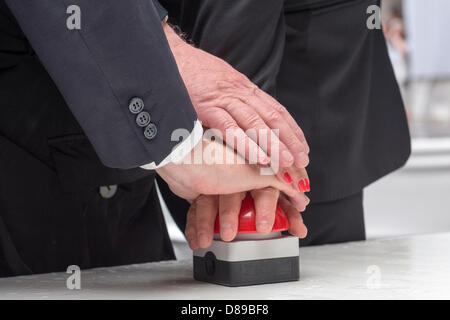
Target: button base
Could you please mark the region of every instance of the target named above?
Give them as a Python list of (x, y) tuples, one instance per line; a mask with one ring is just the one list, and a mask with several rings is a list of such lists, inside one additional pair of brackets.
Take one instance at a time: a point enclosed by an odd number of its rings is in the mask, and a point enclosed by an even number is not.
[(299, 256), (259, 260), (252, 260), (237, 262), (232, 262), (217, 260), (212, 252), (212, 253), (203, 257), (194, 256), (193, 262), (194, 266), (194, 279), (201, 281), (232, 287), (284, 282), (299, 280)]

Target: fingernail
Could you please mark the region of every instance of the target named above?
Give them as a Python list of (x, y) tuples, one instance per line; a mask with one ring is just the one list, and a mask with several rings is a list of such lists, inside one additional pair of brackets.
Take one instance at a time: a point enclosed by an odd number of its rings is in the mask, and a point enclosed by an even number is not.
[(308, 229), (306, 229), (304, 235), (303, 233), (302, 239), (306, 238), (306, 237), (308, 234)]
[(293, 180), (289, 173), (287, 172), (285, 172), (284, 175), (284, 179), (286, 183), (290, 184), (294, 181)]
[[(285, 150), (282, 152), (282, 156), (285, 161), (290, 164), (294, 161), (292, 154), (289, 151)], [(288, 164), (287, 166), (289, 166)]]
[(306, 192), (307, 188), (306, 187), (305, 181), (304, 180), (300, 180), (298, 183), (298, 188), (300, 192)]
[(309, 159), (308, 154), (302, 151), (298, 154), (298, 158), (296, 162), (296, 166), (300, 168), (302, 168), (306, 167), (309, 163)]
[(307, 177), (305, 180), (306, 191), (308, 191), (309, 193), (310, 189), (310, 185), (309, 180)]
[(268, 221), (260, 221), (256, 224), (258, 232), (262, 233), (266, 233), (270, 232), (270, 227)]
[(209, 242), (209, 238), (207, 234), (203, 232), (198, 234), (198, 243), (200, 247), (205, 247), (207, 246)]
[(221, 233), (223, 239), (224, 237), (224, 240), (227, 240), (231, 238), (233, 234), (233, 230), (231, 224), (230, 224), (226, 223), (228, 224), (223, 224), (219, 227), (221, 227)]
[(190, 246), (192, 250), (197, 250), (199, 247), (196, 240), (191, 240), (189, 243)]

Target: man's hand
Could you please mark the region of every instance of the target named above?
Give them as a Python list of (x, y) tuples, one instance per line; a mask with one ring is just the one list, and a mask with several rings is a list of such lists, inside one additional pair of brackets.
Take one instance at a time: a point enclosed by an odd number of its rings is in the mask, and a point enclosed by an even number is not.
[[(241, 192), (233, 194), (217, 196), (215, 195), (201, 195), (192, 203), (187, 215), (187, 220), (185, 232), (186, 238), (192, 250), (209, 247), (212, 242), (214, 230), (214, 224), (217, 214), (219, 214), (220, 224), (220, 236), (223, 241), (231, 241), (235, 238), (238, 228), (238, 218), (241, 206), (241, 202), (245, 198), (246, 192)], [(302, 238), (306, 237), (307, 229), (303, 222), (301, 215), (278, 190), (271, 188), (251, 191), (255, 204), (256, 216), (256, 225), (258, 233), (265, 234), (271, 231), (274, 221), (277, 202), (287, 215), (290, 226), (289, 232), (293, 235)]]
[[(255, 85), (244, 75), (240, 73), (224, 61), (202, 50), (193, 47), (183, 41), (168, 24), (164, 24), (164, 30), (180, 72), (200, 121), (207, 127), (219, 130), (228, 144), (235, 146), (235, 140), (240, 141), (246, 140), (246, 147), (244, 157), (248, 160), (250, 154), (259, 155), (257, 159), (259, 164), (266, 164), (269, 160), (266, 155), (278, 161), (280, 167), (288, 168), (294, 165), (298, 168), (305, 168), (309, 162), (308, 154), (309, 150), (304, 134), (296, 122), (283, 106)], [(244, 132), (249, 129), (264, 130), (279, 129), (279, 136), (274, 138), (279, 140), (279, 154), (274, 154), (271, 149), (272, 144), (268, 133), (267, 147), (260, 143), (257, 137), (252, 134), (248, 135)], [(227, 130), (232, 133), (231, 138), (225, 134)], [(286, 181), (281, 174), (282, 181)]]

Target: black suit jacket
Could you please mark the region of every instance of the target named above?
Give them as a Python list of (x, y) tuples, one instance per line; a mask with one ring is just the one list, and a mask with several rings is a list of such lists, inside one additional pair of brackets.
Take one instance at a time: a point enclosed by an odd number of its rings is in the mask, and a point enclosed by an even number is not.
[[(149, 1), (75, 1), (82, 9), (82, 31), (69, 34), (65, 22), (66, 13), (63, 1), (8, 1), (16, 16), (14, 16), (4, 0), (0, 0), (0, 277), (5, 276), (66, 270), (68, 265), (75, 264), (85, 268), (173, 259), (174, 255), (161, 211), (154, 183), (155, 172), (138, 168), (122, 169), (106, 167), (100, 160), (114, 167), (128, 167), (156, 161), (170, 153), (170, 130), (179, 126), (192, 126), (195, 116), (160, 28), (160, 21), (165, 15), (165, 10)], [(147, 110), (158, 127), (158, 135), (152, 140), (145, 139), (128, 109), (128, 96), (142, 96)], [(99, 190), (113, 184), (116, 190), (110, 198), (105, 198)]]
[[(76, 0), (72, 1), (56, 0), (3, 0), (10, 9), (23, 32), (10, 36), (14, 40), (26, 38), (60, 91), (70, 109), (93, 145), (102, 162), (109, 167), (126, 169), (153, 162), (157, 164), (169, 154), (178, 141), (171, 141), (171, 133), (178, 128), (192, 130), (196, 115), (162, 29), (161, 20), (166, 14), (166, 10), (157, 3), (150, 0)], [(145, 110), (151, 114), (151, 120), (157, 127), (157, 136), (150, 140), (144, 137), (143, 129), (136, 124), (136, 115), (129, 112), (129, 103), (133, 97), (141, 98), (145, 104)], [(69, 5), (78, 5), (81, 11), (81, 30), (69, 30), (65, 24), (69, 16), (66, 11)]]

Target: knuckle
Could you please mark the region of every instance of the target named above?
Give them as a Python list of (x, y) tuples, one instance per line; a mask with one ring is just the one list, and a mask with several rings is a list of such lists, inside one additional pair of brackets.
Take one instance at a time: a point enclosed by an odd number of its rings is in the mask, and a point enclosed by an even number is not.
[(268, 222), (269, 225), (273, 226), (273, 225), (275, 218), (275, 214), (274, 212), (270, 212), (267, 210), (263, 210), (265, 211), (260, 211), (256, 216), (256, 220), (257, 222), (264, 221)]
[(272, 110), (267, 114), (267, 118), (269, 122), (277, 122), (281, 120), (281, 114), (276, 110)]
[(225, 80), (221, 79), (220, 81), (216, 81), (215, 83), (217, 90), (218, 88), (217, 92), (220, 93), (222, 89), (223, 90), (229, 89), (233, 87), (233, 79), (232, 78), (226, 79)]
[(235, 81), (240, 83), (244, 83), (248, 85), (249, 83), (253, 84), (252, 83), (248, 78), (247, 76), (239, 72), (235, 72), (233, 73), (234, 79)]
[(242, 75), (241, 74), (237, 72), (233, 72), (233, 73), (228, 75), (226, 80), (229, 84), (229, 89), (234, 90), (242, 88), (246, 83), (246, 79), (242, 77)]
[(269, 221), (269, 225), (270, 223), (270, 221), (274, 220), (274, 217), (268, 212), (260, 212), (258, 216), (257, 214), (256, 220), (259, 222), (260, 221)]
[(281, 104), (276, 102), (276, 103), (273, 104), (272, 108), (277, 112), (280, 114), (286, 113), (288, 112), (286, 108), (282, 105)]
[(185, 233), (186, 238), (190, 240), (195, 238), (196, 235), (194, 229), (188, 229), (190, 230), (186, 230)]
[[(197, 204), (204, 205), (211, 205), (212, 203), (212, 197), (207, 195), (201, 194), (203, 195), (198, 196), (198, 198), (196, 200)], [(196, 179), (198, 180), (197, 183), (203, 179)]]
[(289, 210), (290, 213), (289, 218), (289, 222), (293, 224), (294, 225), (298, 224), (302, 222), (302, 219), (300, 214), (296, 208), (294, 207), (290, 207)]
[(298, 135), (304, 139), (306, 139), (306, 138), (302, 129), (297, 125), (295, 129), (295, 130)]
[(237, 125), (236, 124), (233, 120), (229, 119), (223, 119), (220, 124), (223, 129), (226, 130), (237, 129)]
[(232, 210), (228, 209), (221, 211), (219, 215), (220, 215), (220, 219), (222, 220), (223, 219), (229, 219), (236, 215), (236, 212)]
[(246, 117), (246, 121), (250, 127), (255, 128), (260, 128), (265, 125), (264, 124), (258, 114), (251, 112), (253, 113), (249, 113)]
[(272, 187), (265, 187), (265, 188), (258, 190), (261, 194), (267, 196), (271, 196), (275, 197), (276, 196), (278, 198), (280, 192), (279, 190)]
[(208, 225), (205, 221), (202, 220), (198, 222), (197, 229), (197, 234), (204, 233), (208, 234), (210, 230), (210, 229)]
[(288, 147), (290, 149), (298, 149), (298, 150), (302, 149), (302, 146), (300, 142), (297, 138), (293, 133), (289, 133), (286, 137), (283, 142), (285, 143), (286, 147)]
[(196, 226), (196, 230), (197, 234), (200, 233), (209, 233), (211, 229), (210, 226), (208, 219), (205, 217), (201, 217), (197, 222)]
[(184, 235), (185, 233), (186, 238), (191, 239), (191, 238), (195, 238), (196, 234), (196, 229), (194, 225), (192, 223), (191, 225), (186, 227), (185, 230)]

